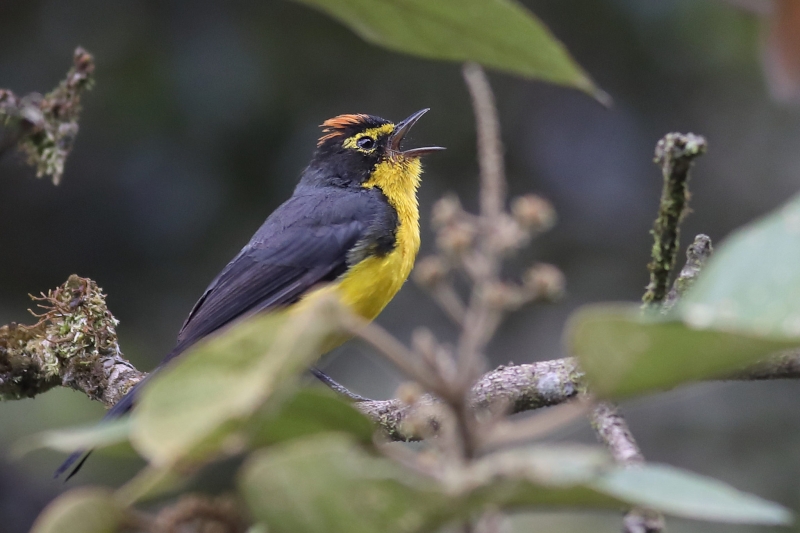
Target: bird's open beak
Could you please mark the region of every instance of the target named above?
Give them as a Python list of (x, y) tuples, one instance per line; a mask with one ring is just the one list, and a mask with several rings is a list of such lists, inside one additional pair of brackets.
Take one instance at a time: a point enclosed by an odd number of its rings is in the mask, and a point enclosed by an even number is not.
[(396, 125), (394, 131), (389, 139), (389, 149), (395, 152), (399, 152), (406, 157), (419, 157), (434, 152), (446, 149), (438, 146), (417, 148), (404, 151), (400, 151), (400, 145), (404, 137), (413, 126), (430, 108), (426, 108), (414, 113), (410, 116)]

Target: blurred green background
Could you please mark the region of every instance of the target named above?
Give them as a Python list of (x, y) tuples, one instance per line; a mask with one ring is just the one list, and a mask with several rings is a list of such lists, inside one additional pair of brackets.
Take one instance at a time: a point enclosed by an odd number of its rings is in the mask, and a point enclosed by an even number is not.
[[(424, 253), (431, 248), (430, 207), (444, 192), (455, 191), (470, 209), (477, 203), (473, 118), (458, 65), (416, 59), (375, 48), (321, 13), (287, 1), (199, 1), (0, 0), (0, 86), (21, 93), (50, 90), (68, 70), (74, 46), (83, 45), (96, 56), (96, 88), (85, 96), (80, 135), (60, 186), (39, 179), (14, 155), (0, 159), (0, 323), (30, 321), (28, 295), (55, 287), (73, 273), (93, 278), (107, 291), (109, 307), (121, 321), (119, 333), (124, 352), (140, 369), (150, 369), (167, 353), (186, 314), (214, 275), (237, 252), (272, 209), (288, 197), (319, 136), (318, 123), (339, 113), (364, 112), (398, 120), (423, 107), (433, 108), (415, 129), (411, 142), (447, 146), (447, 152), (428, 157), (421, 194)], [(560, 216), (557, 228), (535, 242), (516, 267), (541, 259), (559, 265), (567, 275), (568, 295), (560, 304), (526, 309), (507, 321), (488, 353), (496, 365), (562, 357), (560, 337), (565, 318), (577, 305), (594, 301), (639, 299), (647, 280), (649, 234), (661, 186), (660, 172), (651, 162), (654, 143), (667, 131), (693, 131), (709, 138), (709, 153), (698, 162), (692, 183), (694, 212), (683, 225), (684, 246), (700, 231), (718, 242), (736, 227), (773, 208), (800, 189), (800, 111), (771, 100), (761, 67), (763, 23), (752, 13), (717, 0), (566, 0), (525, 2), (544, 21), (616, 103), (608, 110), (578, 92), (492, 73), (503, 126), (511, 194), (537, 192), (552, 200)], [(800, 420), (796, 413), (800, 383), (778, 382), (701, 384), (624, 404), (627, 419), (647, 458), (710, 475), (800, 510)], [(76, 392), (57, 390), (35, 399), (0, 405), (0, 533), (26, 532), (41, 507), (66, 487), (50, 475), (62, 456), (39, 451), (18, 460), (9, 456), (9, 445), (35, 430), (95, 421), (103, 408)], [(401, 377), (359, 345), (347, 345), (325, 359), (323, 367), (354, 391), (375, 398), (391, 397)], [(417, 325), (429, 325), (444, 339), (455, 331), (423, 291), (409, 282), (378, 320), (404, 341)], [(518, 517), (516, 530), (541, 532), (618, 531), (619, 516), (549, 514)], [(122, 482), (141, 464), (129, 458), (97, 456), (70, 485)], [(769, 529), (670, 521), (671, 532), (764, 531)], [(593, 442), (588, 424), (575, 424), (555, 438)]]

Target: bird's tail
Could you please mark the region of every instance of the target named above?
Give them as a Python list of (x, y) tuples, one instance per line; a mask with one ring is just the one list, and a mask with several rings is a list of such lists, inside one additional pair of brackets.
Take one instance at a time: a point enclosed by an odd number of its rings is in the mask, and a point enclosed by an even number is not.
[[(106, 413), (100, 423), (116, 419), (128, 413), (132, 408), (135, 402), (140, 387), (145, 383), (146, 378), (138, 383), (110, 409)], [(66, 482), (79, 471), (93, 450), (84, 450), (76, 450), (64, 461), (54, 473), (54, 477), (58, 478), (67, 471), (77, 462), (65, 479)]]

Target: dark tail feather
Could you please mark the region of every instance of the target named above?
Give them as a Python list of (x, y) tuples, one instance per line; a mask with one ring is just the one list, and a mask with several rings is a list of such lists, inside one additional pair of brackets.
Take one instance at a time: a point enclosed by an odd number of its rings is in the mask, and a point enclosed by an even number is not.
[(77, 473), (91, 454), (92, 450), (78, 450), (70, 455), (59, 467), (54, 474), (54, 478), (58, 478), (68, 470), (74, 463), (80, 459), (78, 463), (67, 476), (64, 481), (65, 483)]
[[(141, 385), (145, 384), (146, 378), (136, 385), (110, 409), (108, 410), (100, 423), (118, 418), (123, 416), (131, 410), (135, 402), (138, 391)], [(93, 450), (78, 450), (70, 455), (59, 467), (54, 474), (54, 478), (58, 478), (73, 466), (73, 464), (79, 461), (67, 476), (65, 482), (74, 476), (82, 467)]]

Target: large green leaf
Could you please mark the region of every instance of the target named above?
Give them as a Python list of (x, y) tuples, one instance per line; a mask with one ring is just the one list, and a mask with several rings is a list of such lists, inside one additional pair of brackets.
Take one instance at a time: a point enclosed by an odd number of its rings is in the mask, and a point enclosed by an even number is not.
[(785, 525), (792, 522), (792, 513), (779, 505), (737, 490), (719, 481), (663, 465), (647, 465), (639, 467), (614, 469), (589, 484), (596, 489), (631, 503), (661, 511), (674, 516), (718, 522), (775, 525)]
[(418, 473), (385, 458), (372, 454), (344, 435), (328, 434), (297, 440), (256, 453), (243, 468), (240, 485), (253, 515), (271, 531), (299, 533), (358, 533), (362, 532), (415, 533), (434, 531), (448, 521), (475, 516), (484, 508), (603, 508), (616, 510), (625, 506), (638, 505), (681, 517), (737, 523), (784, 524), (791, 520), (790, 513), (778, 505), (740, 492), (720, 482), (661, 465), (647, 465), (633, 469), (615, 465), (609, 456), (596, 448), (560, 446), (556, 448), (543, 445), (489, 455), (468, 468), (443, 473), (442, 482)]
[(433, 59), (460, 61), (474, 61), (490, 67), (527, 77), (578, 88), (604, 101), (608, 97), (595, 86), (589, 77), (570, 56), (565, 48), (534, 15), (514, 0), (296, 0), (326, 12), (350, 28), (367, 41), (398, 51)]
[(346, 433), (363, 442), (371, 442), (375, 429), (374, 423), (352, 406), (350, 402), (344, 400), (337, 396), (330, 390), (318, 388), (302, 388), (276, 408), (264, 408), (248, 425), (249, 439), (251, 446), (262, 446), (318, 433), (335, 431)]
[(633, 467), (627, 467), (611, 463), (608, 455), (592, 448), (535, 446), (494, 454), (478, 462), (474, 469), (479, 475), (469, 500), (475, 505), (491, 503), (507, 507), (553, 506), (614, 507), (620, 502), (655, 510), (678, 517), (718, 522), (762, 524), (772, 525), (791, 523), (792, 513), (779, 505), (737, 490), (719, 481), (665, 465), (649, 464)]
[(460, 481), (463, 485), (463, 506), (465, 510), (491, 505), (507, 508), (605, 508), (617, 509), (624, 505), (622, 500), (611, 497), (590, 487), (589, 483), (614, 465), (606, 451), (596, 447), (573, 445), (554, 447), (546, 445), (537, 445), (491, 454), (478, 461), (468, 470)]
[(196, 461), (222, 451), (238, 451), (245, 443), (241, 430), (244, 422), (269, 400), (280, 400), (295, 382), (294, 378), (319, 356), (333, 334), (330, 313), (319, 306), (307, 306), (301, 311), (279, 312), (256, 316), (236, 324), (220, 334), (198, 344), (153, 378), (143, 392), (142, 399), (133, 414), (132, 443), (155, 467), (167, 467), (181, 461)]
[(254, 517), (267, 525), (269, 531), (276, 533), (399, 533), (425, 531), (442, 523), (450, 512), (448, 499), (432, 480), (405, 469), (385, 458), (369, 454), (348, 437), (329, 434), (294, 441), (256, 453), (244, 466), (241, 481), (242, 491)]
[(78, 488), (65, 493), (49, 504), (42, 512), (31, 529), (31, 533), (113, 533), (120, 529), (124, 516), (124, 510), (116, 501), (111, 493), (101, 489), (91, 488)]
[(658, 319), (642, 316), (637, 305), (591, 305), (580, 309), (571, 317), (565, 335), (568, 348), (579, 360), (591, 391), (598, 396), (617, 399), (651, 391), (668, 389), (685, 382), (725, 376), (772, 353), (797, 345), (800, 341), (770, 339), (729, 332), (693, 329), (676, 320)]
[(696, 282), (680, 304), (678, 309), (686, 323), (695, 328), (724, 330), (780, 338), (800, 338), (800, 196), (796, 196), (784, 206), (766, 217), (735, 232), (719, 246)]
[(151, 466), (146, 466), (131, 479), (115, 491), (115, 497), (121, 504), (129, 506), (135, 503), (149, 500), (161, 497), (167, 494), (176, 492), (192, 480), (193, 475), (179, 472), (172, 468), (166, 467), (159, 468)]

